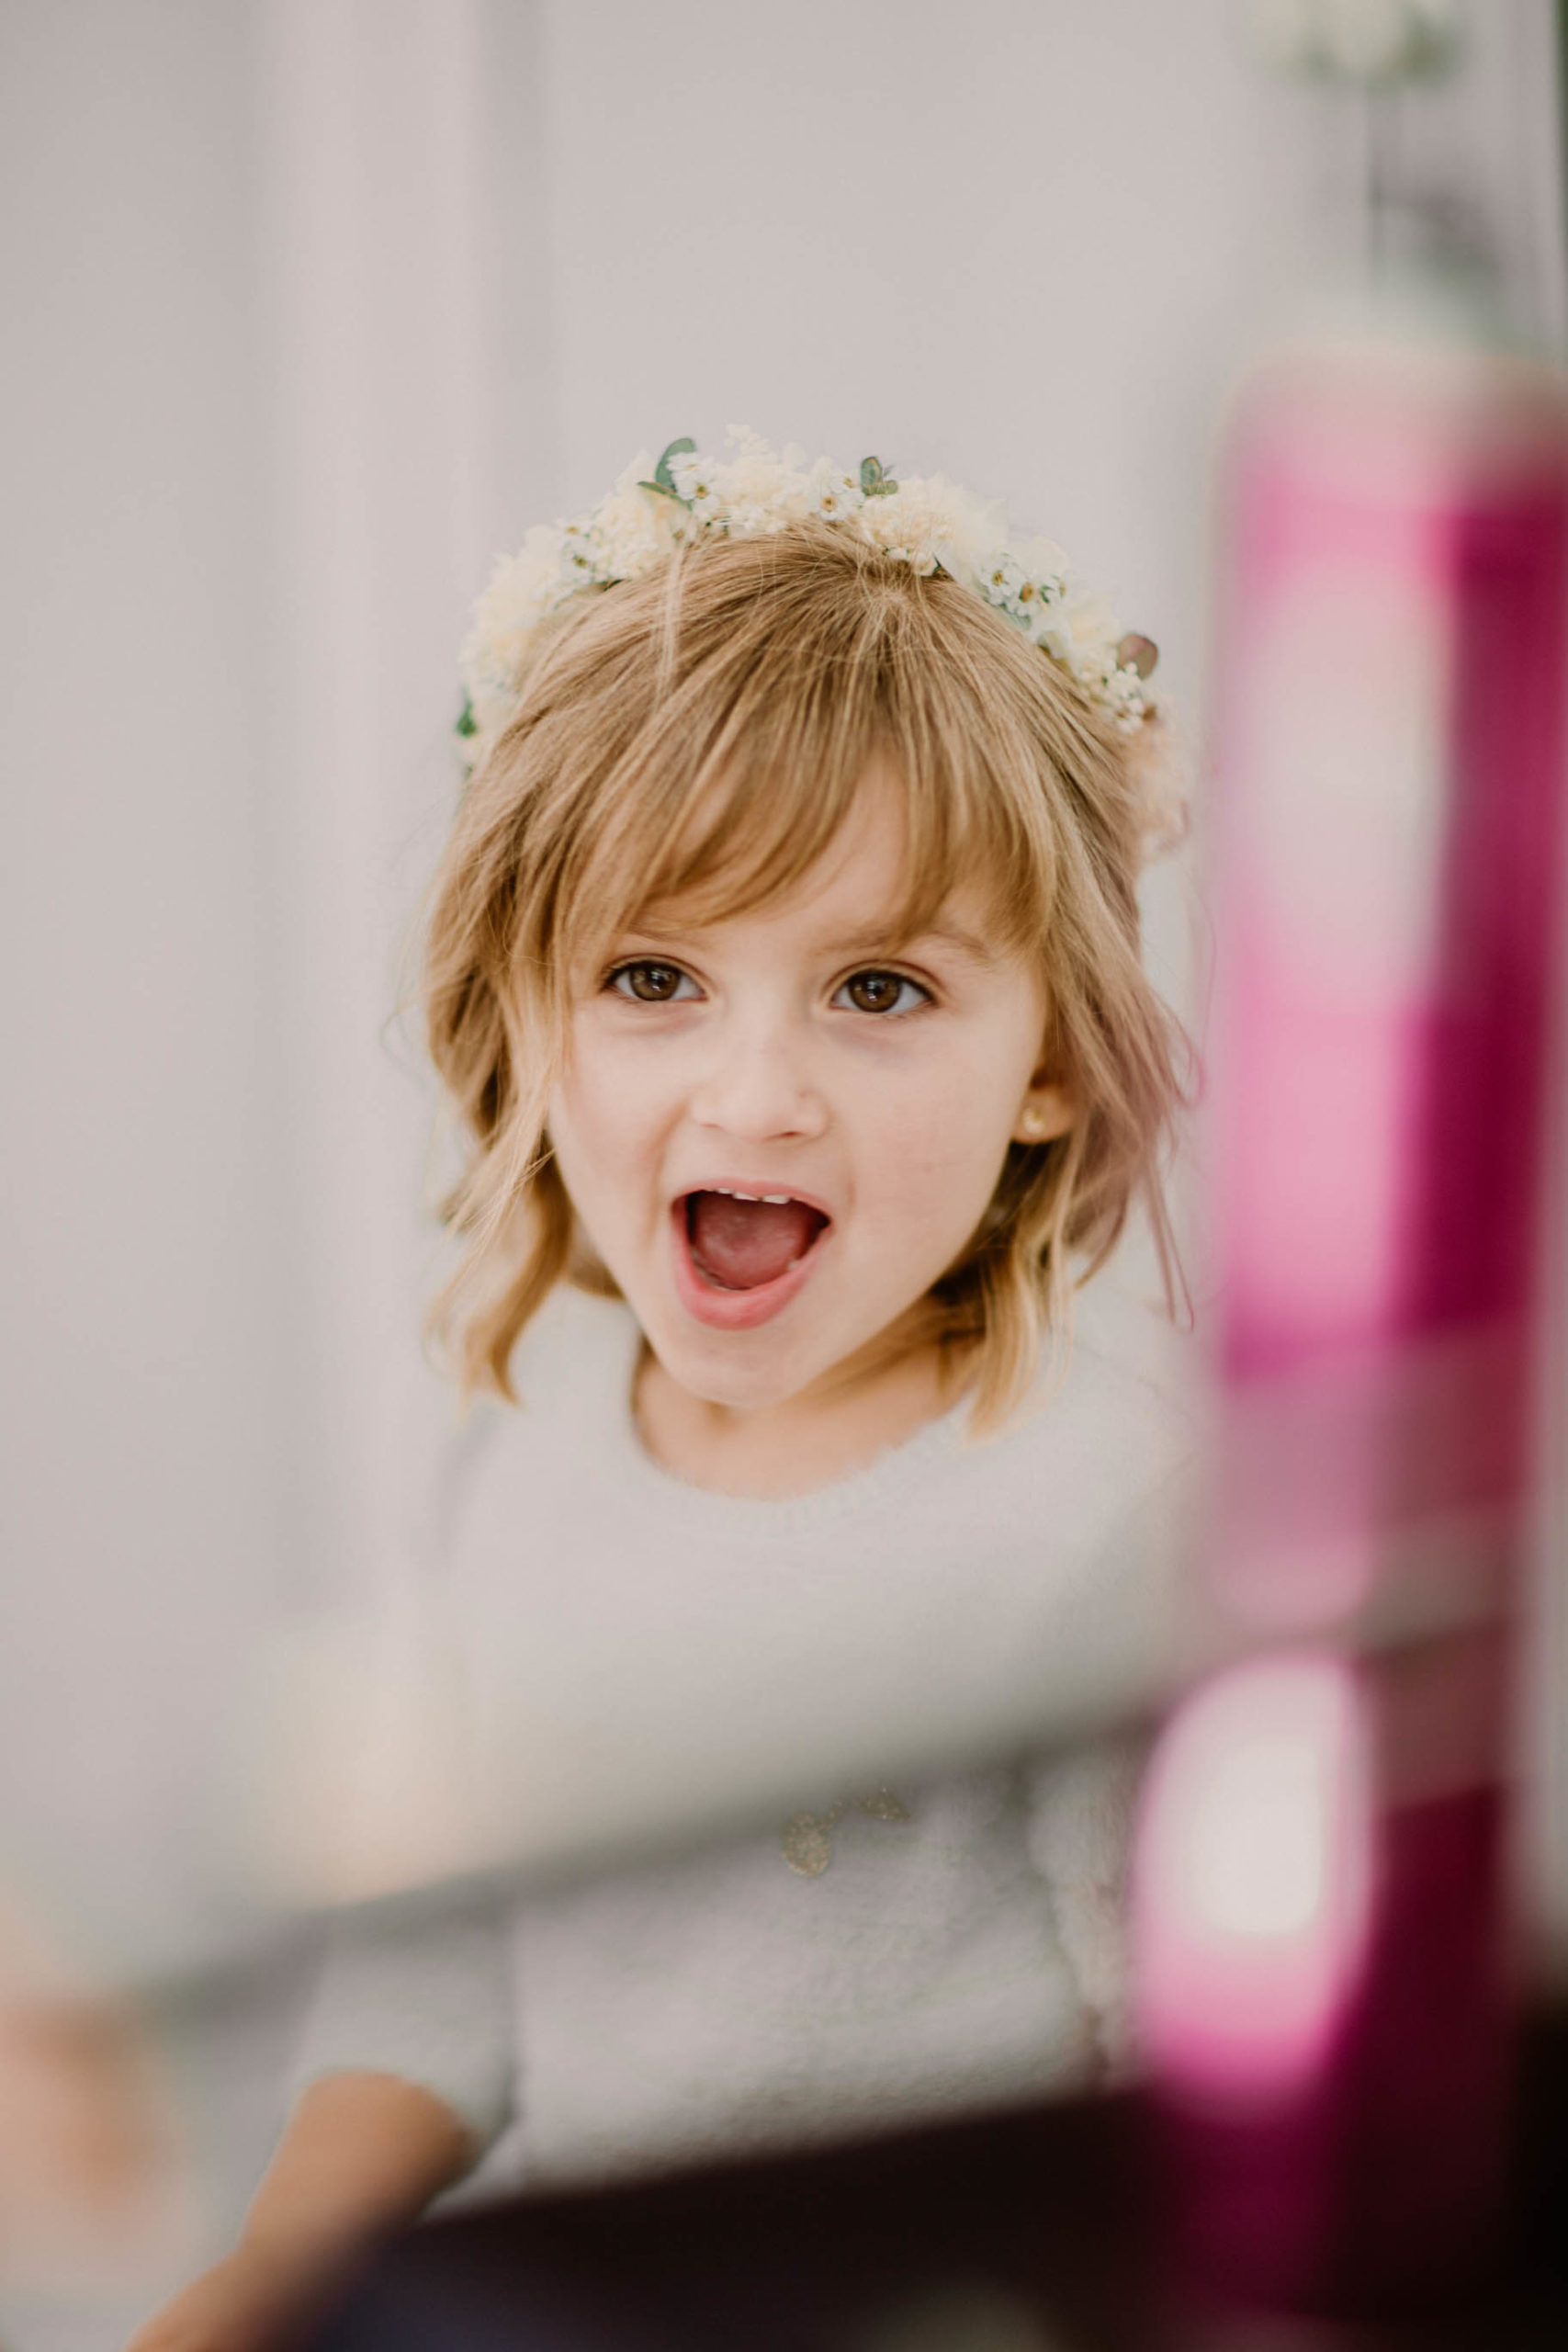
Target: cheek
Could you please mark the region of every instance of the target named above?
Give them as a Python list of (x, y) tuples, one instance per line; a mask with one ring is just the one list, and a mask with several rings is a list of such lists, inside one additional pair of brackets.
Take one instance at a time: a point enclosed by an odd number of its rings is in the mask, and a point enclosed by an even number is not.
[(973, 1056), (956, 1056), (926, 1071), (920, 1086), (897, 1093), (882, 1106), (882, 1116), (866, 1122), (861, 1164), (872, 1184), (880, 1215), (894, 1221), (967, 1233), (988, 1202), (1001, 1165), (1016, 1104), (998, 1073)]
[(626, 1147), (630, 1122), (611, 1114), (616, 1094), (596, 1056), (576, 1053), (551, 1098), (548, 1119), (550, 1132), (569, 1185), (573, 1185), (580, 1172), (586, 1177), (620, 1155)]
[(574, 1038), (570, 1060), (551, 1098), (547, 1123), (563, 1179), (581, 1209), (606, 1201), (654, 1167), (671, 1121), (671, 1088), (658, 1056), (619, 1048), (621, 1041), (597, 1034), (585, 1023), (585, 1033)]

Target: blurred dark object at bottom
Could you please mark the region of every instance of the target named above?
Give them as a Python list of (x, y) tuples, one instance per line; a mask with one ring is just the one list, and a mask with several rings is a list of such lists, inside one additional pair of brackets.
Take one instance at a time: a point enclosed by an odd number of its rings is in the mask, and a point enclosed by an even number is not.
[(1568, 2009), (1534, 2019), (1522, 2038), (1508, 2265), (1472, 2301), (1372, 2324), (1178, 2308), (1162, 2275), (1147, 2199), (1144, 2115), (1132, 2099), (1077, 2104), (933, 2129), (883, 2141), (582, 2194), (528, 2199), (425, 2225), (387, 2251), (315, 2340), (312, 2352), (1539, 2352), (1568, 2344)]

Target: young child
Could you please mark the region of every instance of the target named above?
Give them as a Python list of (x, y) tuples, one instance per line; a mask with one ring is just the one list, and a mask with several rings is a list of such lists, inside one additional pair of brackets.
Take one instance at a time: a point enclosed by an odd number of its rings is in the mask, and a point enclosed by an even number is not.
[[(855, 476), (735, 435), (732, 458), (712, 465), (686, 443), (635, 465), (589, 518), (532, 536), (482, 597), (465, 659), (469, 779), (434, 890), (424, 989), (432, 1051), (468, 1144), (449, 1217), (468, 1249), (438, 1314), (464, 1390), (495, 1396), (450, 1547), (454, 1590), (480, 1621), (657, 1608), (693, 1626), (763, 1584), (829, 1646), (877, 1612), (926, 1611), (959, 1676), (1010, 1655), (1059, 1689), (1121, 1658), (1130, 1689), (1164, 1638), (1165, 1556), (1148, 1542), (1193, 1451), (1190, 1425), (1144, 1366), (1143, 1311), (1073, 1290), (1104, 1263), (1140, 1195), (1169, 1269), (1158, 1169), (1180, 1098), (1181, 1035), (1141, 969), (1136, 882), (1153, 832), (1151, 645), (1118, 635), (1046, 542), (1010, 546), (1001, 516), (939, 480), (898, 482), (869, 458)], [(484, 2179), (556, 2185), (1028, 2098), (1093, 2078), (1113, 2054), (1120, 1784), (1082, 1760), (965, 1770), (927, 1786), (874, 1787), (704, 1849), (344, 1934), (318, 1998), (297, 2107), (236, 2253), (142, 2331), (137, 2352), (270, 2342), (368, 2246), (488, 2154)]]

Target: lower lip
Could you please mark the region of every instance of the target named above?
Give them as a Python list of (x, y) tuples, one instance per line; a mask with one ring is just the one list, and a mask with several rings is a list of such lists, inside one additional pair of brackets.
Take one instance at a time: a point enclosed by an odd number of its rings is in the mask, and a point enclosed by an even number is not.
[(694, 1318), (710, 1328), (726, 1330), (750, 1329), (766, 1322), (786, 1306), (805, 1286), (824, 1245), (829, 1228), (823, 1227), (804, 1254), (778, 1278), (746, 1291), (731, 1291), (713, 1285), (697, 1271), (691, 1254), (684, 1196), (671, 1205), (671, 1224), (676, 1292), (682, 1305)]

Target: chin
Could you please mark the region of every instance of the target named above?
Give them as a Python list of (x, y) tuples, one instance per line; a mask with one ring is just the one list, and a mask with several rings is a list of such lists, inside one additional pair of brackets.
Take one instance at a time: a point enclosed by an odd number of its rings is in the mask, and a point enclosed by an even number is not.
[(649, 1337), (666, 1374), (692, 1396), (714, 1406), (743, 1412), (782, 1405), (810, 1384), (826, 1366), (806, 1359), (796, 1351), (781, 1348), (770, 1333), (731, 1333), (711, 1340), (681, 1335), (669, 1340)]

